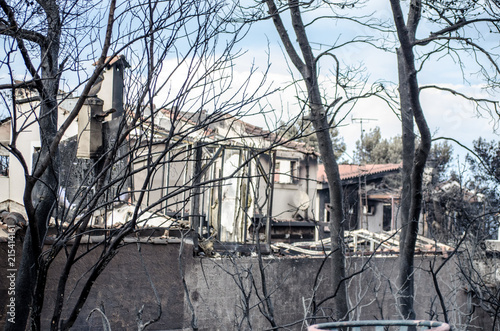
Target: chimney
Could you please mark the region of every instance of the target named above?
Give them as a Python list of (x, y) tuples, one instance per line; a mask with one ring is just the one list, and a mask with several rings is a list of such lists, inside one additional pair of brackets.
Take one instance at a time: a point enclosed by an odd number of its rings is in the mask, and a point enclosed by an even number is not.
[(86, 159), (95, 158), (97, 157), (103, 142), (102, 139), (102, 119), (98, 116), (104, 112), (102, 112), (103, 106), (103, 101), (95, 97), (91, 97), (86, 100), (84, 105), (78, 115), (77, 157)]
[(124, 114), (123, 100), (124, 96), (124, 69), (130, 67), (130, 66), (123, 55), (118, 55), (109, 60), (107, 58), (108, 63), (103, 74), (103, 82), (99, 92), (96, 95), (104, 102), (103, 107), (103, 111), (107, 111), (111, 109), (116, 109), (108, 120), (119, 118)]

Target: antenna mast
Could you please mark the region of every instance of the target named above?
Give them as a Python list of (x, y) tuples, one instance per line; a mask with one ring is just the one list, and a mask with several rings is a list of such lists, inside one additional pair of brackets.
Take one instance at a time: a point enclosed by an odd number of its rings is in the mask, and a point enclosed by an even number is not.
[[(368, 222), (369, 206), (368, 201), (367, 188), (366, 175), (362, 175), (363, 173), (360, 166), (358, 182), (359, 211), (358, 219), (359, 223), (358, 225), (367, 230), (369, 229)], [(363, 140), (364, 137), (363, 122), (377, 121), (377, 119), (369, 118), (355, 118), (351, 117), (351, 123), (359, 123), (361, 128), (360, 139), (361, 150), (360, 151), (360, 165), (364, 165), (365, 164)]]
[(364, 163), (365, 161), (363, 151), (363, 143), (364, 133), (363, 126), (363, 122), (378, 121), (378, 119), (370, 118), (365, 118), (359, 117), (361, 118), (355, 118), (351, 117), (351, 122), (354, 123), (359, 123), (360, 125), (361, 132), (360, 133), (360, 137), (361, 151), (360, 156), (361, 158), (360, 163)]

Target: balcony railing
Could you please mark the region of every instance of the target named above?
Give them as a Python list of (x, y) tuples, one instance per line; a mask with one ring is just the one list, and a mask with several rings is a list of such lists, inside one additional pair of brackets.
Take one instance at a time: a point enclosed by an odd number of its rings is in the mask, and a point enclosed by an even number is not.
[(378, 331), (398, 330), (401, 331), (416, 330), (439, 331), (449, 331), (450, 327), (448, 324), (434, 321), (426, 321), (392, 320), (387, 321), (379, 320), (368, 320), (364, 321), (352, 321), (336, 322), (316, 324), (308, 327), (308, 331), (340, 330), (361, 331), (371, 330)]

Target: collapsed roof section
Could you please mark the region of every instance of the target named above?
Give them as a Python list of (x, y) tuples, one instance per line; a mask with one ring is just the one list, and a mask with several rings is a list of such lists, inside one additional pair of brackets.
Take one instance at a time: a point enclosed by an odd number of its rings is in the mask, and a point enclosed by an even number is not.
[[(207, 144), (230, 146), (260, 150), (266, 150), (271, 149), (278, 152), (284, 151), (285, 153), (296, 152), (302, 155), (319, 155), (314, 148), (305, 143), (286, 139), (276, 133), (244, 121), (240, 118), (231, 114), (218, 112), (209, 113), (205, 110), (194, 112), (188, 112), (182, 111), (175, 107), (167, 108), (160, 108), (145, 106), (141, 114), (145, 125), (132, 131), (131, 138), (140, 137), (145, 134), (149, 135), (154, 134), (153, 138), (154, 142), (162, 142), (169, 134), (171, 130), (175, 130), (172, 139), (177, 141), (179, 137), (188, 144), (198, 141), (202, 141)], [(128, 113), (132, 112), (129, 108)]]
[[(145, 211), (133, 204), (118, 202), (114, 208), (97, 210), (91, 215), (89, 231), (88, 235), (91, 237), (100, 234), (99, 230), (103, 230), (108, 231), (121, 228), (134, 220), (135, 224), (134, 228), (138, 231), (148, 229), (156, 232), (156, 235), (147, 234), (147, 237), (160, 237), (165, 238), (170, 236), (170, 231), (176, 232), (180, 230), (185, 230), (189, 229), (189, 225), (187, 221), (159, 213)], [(19, 230), (27, 227), (25, 216), (20, 212), (4, 210), (0, 209), (0, 242), (4, 241), (8, 238), (9, 234), (13, 234)], [(54, 228), (56, 222), (53, 217), (50, 222), (50, 228)], [(49, 234), (46, 239), (50, 241), (54, 238), (49, 228)], [(74, 223), (79, 222), (83, 215), (75, 217)], [(75, 224), (62, 223), (63, 227), (66, 228)], [(74, 209), (71, 204), (68, 209)], [(133, 218), (137, 211), (137, 218)]]
[[(400, 232), (396, 231), (374, 233), (363, 229), (350, 231), (345, 232), (344, 242), (347, 249), (346, 254), (354, 256), (360, 256), (376, 254), (377, 255), (395, 255), (399, 254)], [(327, 238), (313, 242), (299, 242), (291, 244), (283, 243), (274, 243), (271, 247), (285, 254), (290, 254), (310, 256), (325, 256), (329, 254), (331, 249), (331, 239)], [(443, 244), (422, 236), (418, 236), (416, 244), (415, 253), (419, 255), (441, 255), (446, 256), (454, 250), (451, 246)]]
[[(276, 133), (244, 121), (240, 118), (227, 113), (209, 113), (205, 110), (201, 110), (196, 112), (184, 112), (179, 110), (174, 107), (170, 109), (164, 108), (152, 111), (158, 115), (154, 118), (158, 129), (170, 130), (171, 123), (178, 122), (178, 126), (185, 128), (189, 127), (195, 127), (200, 131), (204, 131), (198, 136), (202, 136), (207, 139), (211, 139), (213, 143), (266, 149), (272, 146), (276, 150), (282, 149), (293, 150), (305, 154), (312, 154), (319, 155), (313, 148), (305, 143), (284, 139)], [(151, 115), (149, 111), (146, 111), (145, 116)]]

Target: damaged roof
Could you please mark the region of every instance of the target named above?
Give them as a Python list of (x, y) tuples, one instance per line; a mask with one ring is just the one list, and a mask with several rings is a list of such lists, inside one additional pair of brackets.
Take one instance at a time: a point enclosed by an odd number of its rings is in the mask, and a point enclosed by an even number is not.
[[(400, 231), (385, 231), (376, 233), (361, 229), (360, 230), (346, 231), (344, 239), (346, 249), (346, 255), (369, 255), (373, 254), (380, 255), (395, 255), (399, 254)], [(327, 238), (322, 240), (314, 242), (299, 242), (291, 244), (283, 243), (272, 243), (272, 249), (279, 250), (283, 253), (303, 254), (309, 256), (324, 256), (329, 254), (331, 249), (331, 239)], [(418, 235), (415, 248), (415, 254), (420, 255), (441, 255), (446, 256), (454, 250), (454, 248), (431, 239)]]

